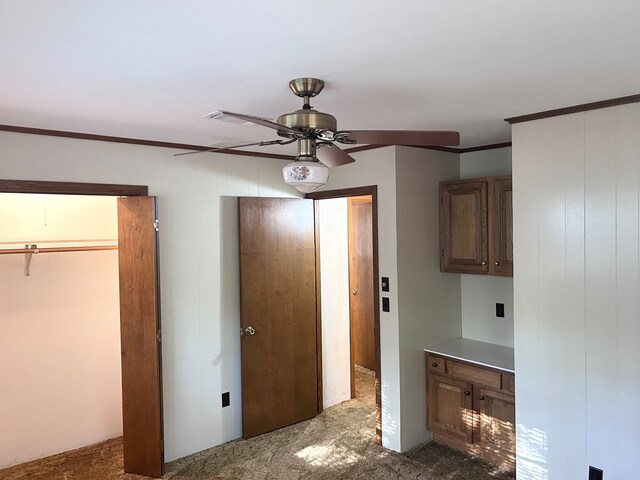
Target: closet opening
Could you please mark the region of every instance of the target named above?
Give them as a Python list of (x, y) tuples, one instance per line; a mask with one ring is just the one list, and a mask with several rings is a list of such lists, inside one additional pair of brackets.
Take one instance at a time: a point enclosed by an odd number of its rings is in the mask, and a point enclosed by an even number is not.
[(161, 393), (159, 302), (157, 274), (157, 218), (154, 198), (146, 196), (146, 187), (0, 180), (0, 359), (5, 367), (0, 371), (3, 405), (0, 414), (3, 434), (0, 438), (0, 469), (97, 444), (123, 458), (123, 471), (157, 477), (162, 475), (163, 463)]

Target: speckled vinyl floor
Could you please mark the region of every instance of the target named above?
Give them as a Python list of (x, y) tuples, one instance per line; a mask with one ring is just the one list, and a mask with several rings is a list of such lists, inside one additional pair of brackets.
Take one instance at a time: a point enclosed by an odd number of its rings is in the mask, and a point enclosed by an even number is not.
[[(434, 443), (428, 443), (403, 455), (385, 449), (375, 444), (375, 409), (374, 380), (371, 372), (358, 368), (356, 382), (357, 398), (328, 409), (313, 419), (247, 440), (237, 440), (189, 456), (168, 464), (164, 478), (178, 480), (323, 480), (352, 479), (481, 480), (509, 480), (515, 478), (512, 474), (500, 471), (492, 466)], [(121, 439), (114, 439), (99, 444), (0, 471), (0, 480), (96, 480), (101, 479), (140, 480), (144, 477), (122, 473), (123, 466)]]

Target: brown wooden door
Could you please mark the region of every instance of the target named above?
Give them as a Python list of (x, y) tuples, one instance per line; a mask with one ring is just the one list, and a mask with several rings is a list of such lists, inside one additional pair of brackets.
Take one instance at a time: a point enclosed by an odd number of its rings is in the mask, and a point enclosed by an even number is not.
[(315, 248), (314, 205), (311, 199), (239, 198), (241, 286), (242, 380), (243, 436), (248, 438), (313, 417), (318, 413), (318, 389)]
[(474, 414), (472, 407), (472, 395), (473, 387), (471, 383), (444, 377), (429, 373), (428, 378), (428, 428), (435, 433), (440, 433), (469, 443), (473, 441)]
[(156, 219), (156, 197), (129, 197), (117, 199), (118, 217), (119, 275), (120, 297), (122, 375), (124, 464), (125, 472), (159, 478), (163, 472), (163, 440), (160, 318), (158, 276), (157, 233), (154, 223)]
[(440, 222), (441, 244), (441, 271), (448, 272), (471, 273), (485, 273), (489, 272), (488, 259), (488, 219), (487, 215), (488, 189), (487, 181), (475, 179), (470, 181), (443, 182), (440, 186)]
[(372, 200), (371, 195), (361, 197), (349, 197), (348, 202), (349, 271), (350, 304), (351, 339), (352, 357), (352, 362), (374, 371), (376, 370), (376, 357), (374, 323), (374, 289), (373, 264)]
[(490, 213), (491, 241), (491, 273), (496, 275), (513, 276), (513, 222), (512, 199), (512, 182), (511, 177), (495, 177), (491, 183), (492, 199)]
[(478, 413), (477, 432), (477, 437), (476, 442), (491, 451), (495, 452), (514, 453), (515, 443), (515, 401), (513, 396), (504, 393), (482, 388), (477, 388), (476, 407)]

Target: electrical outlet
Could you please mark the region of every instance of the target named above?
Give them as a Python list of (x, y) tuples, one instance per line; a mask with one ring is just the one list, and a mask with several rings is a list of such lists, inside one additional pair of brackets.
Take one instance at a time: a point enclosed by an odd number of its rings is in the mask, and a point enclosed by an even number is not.
[(588, 480), (603, 480), (603, 470), (597, 468), (592, 466), (589, 466), (589, 475)]
[(496, 303), (496, 317), (504, 318), (504, 304), (502, 303)]
[(230, 404), (230, 394), (229, 392), (226, 392), (222, 393), (222, 406), (223, 408), (229, 406)]
[(381, 282), (381, 290), (384, 292), (389, 292), (389, 277), (382, 277)]

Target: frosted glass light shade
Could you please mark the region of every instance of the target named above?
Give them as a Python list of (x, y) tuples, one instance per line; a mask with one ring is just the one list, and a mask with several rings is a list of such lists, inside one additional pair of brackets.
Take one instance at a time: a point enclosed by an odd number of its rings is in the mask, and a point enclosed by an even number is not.
[(283, 167), (282, 173), (285, 183), (294, 187), (301, 192), (306, 193), (314, 191), (327, 183), (329, 174), (329, 168), (319, 162), (313, 161), (295, 161)]

